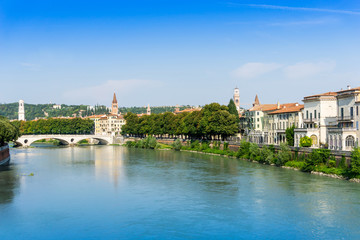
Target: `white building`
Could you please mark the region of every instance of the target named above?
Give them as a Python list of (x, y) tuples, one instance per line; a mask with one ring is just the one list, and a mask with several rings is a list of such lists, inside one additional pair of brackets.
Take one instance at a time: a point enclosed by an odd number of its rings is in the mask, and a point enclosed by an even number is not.
[(337, 100), (337, 118), (335, 123), (337, 127), (329, 128), (328, 131), (328, 145), (330, 149), (339, 150), (344, 150), (349, 151), (353, 149), (358, 142), (359, 136), (359, 110), (360, 92), (360, 88), (355, 88), (351, 89), (348, 85), (348, 89), (337, 92), (336, 98)]
[(295, 129), (295, 146), (300, 146), (300, 139), (305, 136), (311, 137), (312, 141), (313, 147), (317, 147), (324, 146), (327, 142), (327, 132), (329, 127), (334, 127), (334, 124), (336, 124), (337, 110), (336, 92), (328, 92), (321, 94), (304, 97), (303, 102), (304, 102), (303, 119), (304, 123), (302, 127)]
[(23, 100), (19, 100), (18, 116), (18, 120), (21, 121), (25, 121), (25, 115), (24, 102)]

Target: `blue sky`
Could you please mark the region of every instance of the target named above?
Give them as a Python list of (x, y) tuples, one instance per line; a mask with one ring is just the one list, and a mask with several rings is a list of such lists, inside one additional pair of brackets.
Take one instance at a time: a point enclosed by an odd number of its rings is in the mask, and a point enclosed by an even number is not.
[(252, 103), (257, 93), (262, 103), (291, 102), (300, 102), (304, 96), (323, 92), (340, 90), (348, 85), (360, 87), (360, 1), (351, 0), (285, 1), (248, 0), (228, 1), (217, 0), (197, 1), (178, 0), (166, 1), (70, 1), (66, 0), (38, 1), (0, 0), (0, 76), (1, 86), (0, 103), (13, 102), (23, 99), (29, 103), (104, 104), (109, 105), (112, 99), (112, 93), (116, 91), (120, 106), (169, 105), (182, 104), (201, 105), (212, 102), (226, 103), (231, 99), (234, 86), (240, 87), (241, 104), (246, 108)]

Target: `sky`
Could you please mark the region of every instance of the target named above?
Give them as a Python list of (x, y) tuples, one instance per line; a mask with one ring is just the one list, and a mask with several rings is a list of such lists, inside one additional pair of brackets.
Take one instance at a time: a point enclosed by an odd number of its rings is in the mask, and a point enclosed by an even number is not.
[(101, 104), (110, 105), (115, 91), (120, 106), (199, 105), (215, 102), (227, 105), (235, 87), (239, 87), (241, 107), (249, 108), (257, 93), (261, 103), (272, 103), (301, 102), (304, 96), (344, 89), (348, 86), (360, 87), (360, 0), (271, 0), (226, 0), (171, 0), (166, 1), (154, 0), (109, 1), (37, 0), (0, 0), (0, 103), (16, 102), (21, 98), (27, 103), (83, 104), (92, 105)]

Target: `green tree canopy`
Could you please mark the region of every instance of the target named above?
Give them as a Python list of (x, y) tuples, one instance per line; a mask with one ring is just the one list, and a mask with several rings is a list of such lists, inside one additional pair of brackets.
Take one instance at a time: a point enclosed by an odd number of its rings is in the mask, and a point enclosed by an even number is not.
[(10, 141), (16, 141), (20, 134), (19, 133), (19, 129), (8, 120), (7, 118), (0, 116), (0, 146), (2, 146), (6, 143)]

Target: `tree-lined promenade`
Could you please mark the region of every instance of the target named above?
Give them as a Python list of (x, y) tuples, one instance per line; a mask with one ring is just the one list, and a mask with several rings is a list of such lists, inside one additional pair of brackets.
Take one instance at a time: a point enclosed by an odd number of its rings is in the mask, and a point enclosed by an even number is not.
[(229, 107), (215, 103), (206, 105), (199, 111), (194, 111), (190, 113), (183, 113), (176, 115), (170, 112), (159, 114), (144, 115), (140, 117), (132, 113), (127, 113), (125, 116), (126, 123), (122, 128), (122, 133), (132, 136), (144, 137), (149, 135), (175, 137), (181, 137), (193, 139), (211, 139), (215, 138), (224, 139), (235, 134), (239, 131), (238, 122), (238, 116), (229, 112)]
[(42, 119), (34, 121), (15, 121), (11, 123), (20, 130), (20, 135), (35, 134), (90, 134), (94, 132), (94, 121), (89, 119), (76, 118), (70, 119), (55, 119), (49, 118), (51, 119)]

